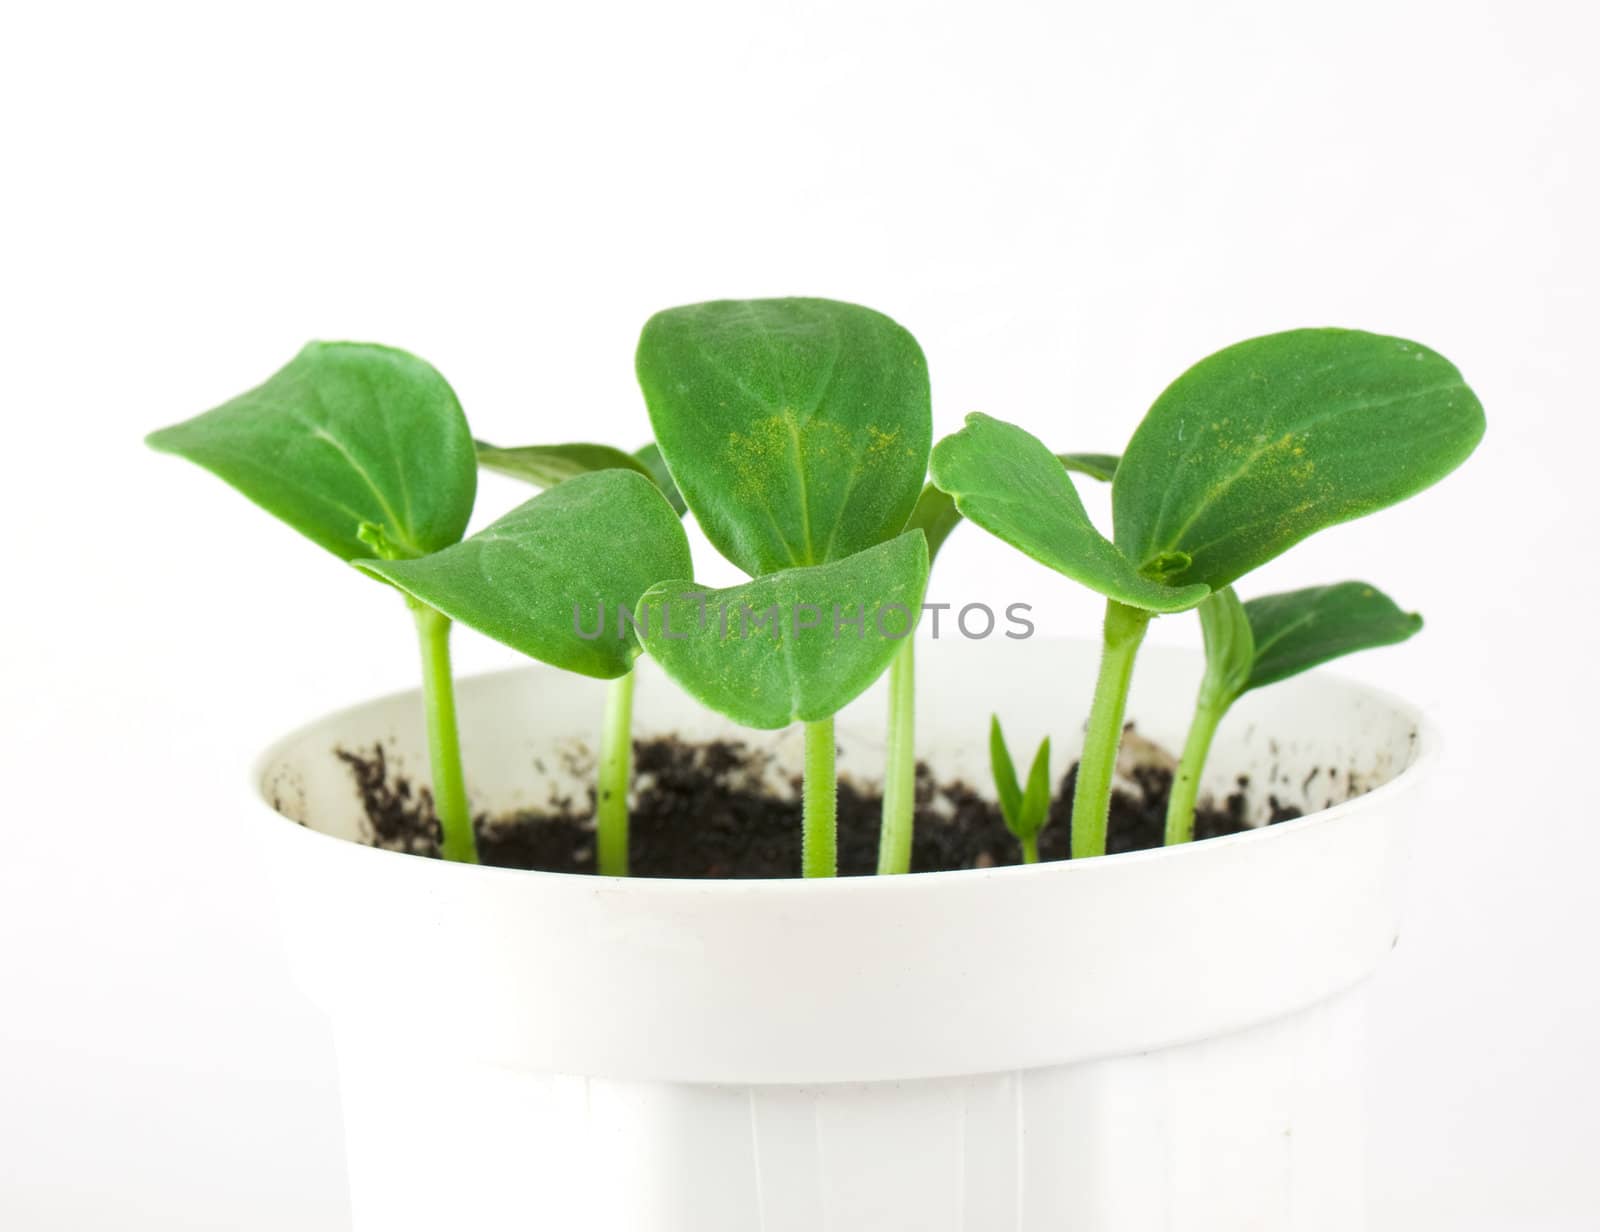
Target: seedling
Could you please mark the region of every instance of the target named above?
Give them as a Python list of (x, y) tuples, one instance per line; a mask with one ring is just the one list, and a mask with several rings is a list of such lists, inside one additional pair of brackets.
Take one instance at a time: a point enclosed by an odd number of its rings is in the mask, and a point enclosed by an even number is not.
[(992, 716), (990, 734), (991, 767), (1003, 819), (1008, 829), (1020, 842), (1024, 863), (1037, 863), (1039, 859), (1038, 836), (1047, 821), (1051, 801), (1050, 762), (1050, 741), (1047, 736), (1041, 743), (1032, 762), (1025, 790), (1019, 783), (1016, 771), (1008, 750), (998, 716)]
[[(475, 442), (479, 466), (549, 489), (574, 478), (607, 470), (623, 470), (643, 475), (655, 484), (680, 519), (687, 510), (654, 442), (631, 453), (604, 444), (578, 443), (501, 448), (480, 440)], [(631, 778), (633, 676), (630, 670), (615, 678), (607, 702), (601, 737), (596, 798), (597, 869), (603, 875), (627, 875), (629, 864), (629, 823), (626, 792)], [(626, 612), (630, 619), (635, 599), (612, 612)], [(595, 617), (602, 625), (607, 622), (603, 611)]]
[[(440, 373), (417, 357), (387, 347), (349, 343), (312, 343), (265, 383), (202, 415), (151, 434), (146, 440), (153, 448), (180, 455), (212, 471), (254, 502), (344, 561), (380, 554), (398, 561), (424, 558), (461, 540), (476, 498), (476, 474), (472, 438), (457, 398)], [(450, 620), (437, 609), (410, 598), (420, 643), (434, 805), (441, 831), (444, 858), (472, 863), (477, 856), (461, 765), (449, 655)]]
[[(886, 743), (886, 760), (877, 872), (881, 875), (909, 873), (911, 861), (915, 803), (915, 638), (908, 636), (889, 666), (889, 712)], [(921, 529), (927, 538), (930, 568), (945, 540), (963, 519), (952, 498), (932, 484), (925, 485), (908, 523), (908, 529)], [(1067, 469), (1106, 481), (1112, 479), (1118, 460), (1114, 455), (1078, 453), (1056, 455)]]
[(1355, 331), (1313, 328), (1271, 335), (1228, 347), (1188, 369), (1156, 400), (1125, 449), (1112, 481), (1114, 539), (1106, 539), (1090, 521), (1065, 469), (1041, 442), (1015, 426), (977, 414), (933, 451), (933, 477), (963, 515), (1035, 559), (1106, 596), (1102, 658), (1078, 773), (1072, 820), (1072, 855), (1103, 855), (1113, 775), (1133, 666), (1149, 622), (1154, 615), (1187, 610), (1318, 530), (1385, 508), (1430, 487), (1467, 458), (1485, 430), (1481, 405), (1449, 361), (1414, 342)]
[(601, 735), (596, 799), (597, 867), (603, 875), (625, 876), (628, 870), (627, 794), (631, 768), (633, 664), (640, 650), (630, 627), (635, 606), (653, 581), (690, 572), (689, 544), (680, 520), (654, 482), (631, 470), (605, 469), (573, 477), (529, 500), (489, 526), (451, 548), (417, 560), (358, 560), (358, 567), (397, 586), (411, 596), (529, 656), (568, 671), (611, 681)]
[(691, 695), (738, 722), (762, 729), (805, 723), (802, 866), (807, 877), (837, 873), (834, 715), (883, 673), (915, 628), (928, 572), (928, 541), (918, 529), (905, 530), (922, 487), (932, 436), (927, 366), (913, 337), (891, 319), (864, 307), (813, 298), (700, 303), (659, 313), (645, 325), (637, 352), (637, 371), (660, 450), (687, 503), (715, 548), (754, 579), (741, 586), (709, 592), (676, 575), (651, 588), (639, 605), (638, 633), (647, 650)]
[(1212, 593), (1199, 606), (1206, 657), (1206, 668), (1180, 762), (1174, 776), (1166, 820), (1166, 844), (1189, 842), (1194, 836), (1194, 810), (1200, 781), (1217, 727), (1236, 700), (1246, 692), (1281, 681), (1343, 655), (1407, 640), (1423, 627), (1421, 616), (1401, 610), (1389, 597), (1366, 583), (1352, 581), (1264, 596), (1242, 603), (1231, 586)]
[(686, 512), (686, 506), (662, 459), (659, 449), (653, 442), (630, 454), (612, 446), (588, 443), (503, 448), (476, 441), (479, 466), (531, 483), (540, 488), (549, 488), (578, 475), (606, 469), (634, 470), (653, 480), (680, 517)]

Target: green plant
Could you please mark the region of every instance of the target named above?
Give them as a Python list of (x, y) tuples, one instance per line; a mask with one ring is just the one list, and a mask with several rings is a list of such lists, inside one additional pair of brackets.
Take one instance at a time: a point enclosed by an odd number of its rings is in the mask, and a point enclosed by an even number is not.
[[(688, 511), (654, 441), (630, 454), (613, 446), (592, 443), (499, 447), (480, 440), (475, 442), (480, 466), (548, 489), (579, 476), (612, 469), (635, 472), (651, 479), (680, 518)], [(597, 792), (597, 865), (603, 875), (626, 875), (628, 868), (628, 822), (626, 791), (631, 775), (633, 677), (631, 671), (617, 678), (608, 699), (602, 735)]]
[(1165, 843), (1190, 842), (1194, 833), (1194, 812), (1199, 784), (1217, 727), (1230, 708), (1245, 692), (1273, 684), (1341, 656), (1406, 640), (1422, 628), (1421, 616), (1403, 611), (1386, 595), (1364, 582), (1353, 581), (1269, 595), (1241, 603), (1231, 585), (1210, 594), (1198, 607), (1204, 639), (1206, 667), (1183, 752), (1174, 775), (1166, 819)]
[(991, 716), (990, 749), (991, 769), (1004, 822), (1021, 846), (1024, 863), (1036, 863), (1039, 859), (1038, 836), (1048, 819), (1051, 800), (1050, 762), (1050, 739), (1045, 737), (1038, 748), (1030, 769), (1025, 790), (1020, 784), (1008, 750), (998, 716)]
[(886, 669), (915, 629), (927, 576), (929, 542), (919, 528), (905, 530), (926, 476), (932, 420), (926, 364), (913, 337), (888, 317), (863, 307), (818, 298), (700, 303), (659, 313), (643, 327), (636, 367), (659, 448), (688, 506), (716, 549), (753, 579), (741, 586), (706, 592), (684, 577), (666, 578), (639, 603), (638, 634), (652, 657), (694, 697), (738, 722), (762, 729), (805, 723), (802, 866), (808, 877), (837, 872), (834, 715)]
[(572, 477), (525, 502), (489, 526), (452, 547), (416, 560), (357, 560), (357, 566), (423, 602), (529, 656), (569, 671), (612, 681), (602, 725), (596, 797), (597, 867), (603, 875), (626, 875), (628, 868), (628, 787), (631, 768), (632, 666), (640, 650), (631, 627), (635, 604), (656, 579), (690, 572), (689, 544), (680, 520), (654, 482), (630, 469), (602, 469)]
[[(422, 360), (399, 350), (368, 344), (312, 343), (263, 384), (197, 417), (150, 434), (146, 441), (154, 448), (182, 456), (213, 472), (255, 503), (344, 561), (377, 554), (399, 561), (422, 558), (458, 542), (468, 524), (477, 488), (472, 438), (458, 400), (442, 376)], [(475, 843), (462, 773), (449, 655), (450, 620), (430, 605), (410, 599), (422, 651), (423, 685), (435, 807), (447, 860), (475, 861)]]
[[(915, 637), (907, 637), (890, 664), (886, 756), (877, 872), (882, 875), (910, 872), (915, 812)], [(953, 498), (931, 483), (923, 488), (908, 524), (908, 529), (921, 529), (927, 539), (930, 569), (941, 547), (962, 519)], [(1108, 482), (1113, 476), (1118, 460), (1114, 455), (1079, 453), (1056, 455), (1066, 469)]]
[(1124, 450), (1113, 477), (1113, 539), (1094, 528), (1064, 468), (1045, 446), (1020, 428), (977, 414), (933, 451), (932, 475), (963, 515), (1042, 563), (1106, 596), (1101, 667), (1089, 716), (1073, 805), (1073, 856), (1103, 855), (1112, 780), (1133, 666), (1149, 622), (1157, 614), (1187, 610), (1318, 530), (1379, 510), (1414, 495), (1449, 473), (1473, 451), (1485, 428), (1481, 404), (1447, 360), (1414, 342), (1356, 331), (1312, 328), (1271, 335), (1228, 347), (1191, 367), (1159, 396)]

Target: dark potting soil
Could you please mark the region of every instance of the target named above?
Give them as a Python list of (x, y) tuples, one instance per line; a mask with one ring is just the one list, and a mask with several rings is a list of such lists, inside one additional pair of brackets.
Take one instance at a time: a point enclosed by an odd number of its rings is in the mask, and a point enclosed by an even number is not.
[[(773, 782), (770, 755), (735, 740), (692, 743), (669, 737), (635, 742), (634, 801), (630, 810), (630, 872), (636, 876), (707, 878), (797, 876), (800, 865), (801, 806), (798, 780)], [(939, 871), (1020, 863), (1020, 850), (994, 803), (963, 782), (937, 782), (928, 765), (917, 765), (912, 871)], [(475, 818), (481, 862), (494, 866), (573, 873), (594, 872), (593, 795), (583, 801), (557, 801), (548, 808)], [(429, 791), (414, 787), (389, 764), (381, 744), (365, 752), (338, 749), (337, 754), (350, 768), (365, 807), (373, 845), (423, 855), (437, 855), (439, 831)], [(1115, 853), (1161, 846), (1172, 774), (1164, 765), (1146, 764), (1131, 769), (1132, 789), (1115, 791), (1109, 820), (1108, 851)], [(838, 844), (841, 875), (866, 875), (876, 871), (881, 795), (842, 777), (838, 791)], [(1039, 845), (1042, 860), (1068, 859), (1071, 809), (1076, 763), (1061, 779)], [(1236, 791), (1220, 802), (1203, 802), (1196, 815), (1196, 838), (1223, 836), (1245, 829), (1247, 779), (1239, 778)], [(1271, 823), (1301, 815), (1271, 797)]]

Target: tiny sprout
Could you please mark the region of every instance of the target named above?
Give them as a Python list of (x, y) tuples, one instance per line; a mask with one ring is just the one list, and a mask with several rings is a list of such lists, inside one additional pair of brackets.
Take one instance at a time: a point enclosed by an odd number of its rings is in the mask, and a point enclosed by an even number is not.
[(992, 716), (990, 734), (991, 768), (1003, 819), (1009, 831), (1020, 841), (1024, 863), (1037, 863), (1039, 859), (1038, 835), (1048, 820), (1051, 799), (1049, 763), (1050, 759), (1050, 741), (1047, 737), (1041, 742), (1030, 769), (1025, 790), (1019, 783), (1016, 771), (1007, 747), (998, 716)]

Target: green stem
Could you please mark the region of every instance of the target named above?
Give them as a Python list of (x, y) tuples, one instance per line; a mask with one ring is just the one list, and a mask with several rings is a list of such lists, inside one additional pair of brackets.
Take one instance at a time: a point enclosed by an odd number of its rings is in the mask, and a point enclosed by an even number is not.
[(1165, 843), (1169, 845), (1191, 841), (1194, 836), (1194, 812), (1200, 782), (1218, 724), (1241, 693), (1247, 689), (1255, 657), (1255, 646), (1248, 613), (1231, 586), (1211, 593), (1198, 607), (1205, 652), (1205, 669), (1197, 696), (1196, 707), (1180, 761), (1174, 776), (1166, 814)]
[(1023, 860), (1025, 864), (1039, 863), (1039, 852), (1038, 839), (1036, 835), (1020, 839)]
[(834, 720), (830, 718), (805, 723), (805, 758), (803, 792), (803, 840), (802, 863), (804, 877), (831, 877), (837, 875), (837, 804)]
[(1102, 658), (1078, 770), (1072, 815), (1071, 854), (1073, 858), (1104, 855), (1112, 788), (1130, 681), (1137, 653), (1151, 618), (1151, 613), (1108, 598), (1104, 622)]
[(604, 876), (627, 876), (629, 869), (629, 831), (628, 794), (631, 772), (632, 739), (631, 734), (635, 674), (630, 672), (612, 681), (609, 686), (602, 729), (599, 764), (596, 824), (597, 838), (597, 871)]
[(472, 818), (465, 789), (457, 724), (449, 644), (452, 621), (438, 610), (412, 599), (411, 604), (418, 633), (422, 659), (424, 704), (428, 737), (434, 807), (441, 829), (441, 854), (445, 860), (467, 863), (478, 862)]
[(1217, 727), (1227, 709), (1226, 704), (1218, 704), (1203, 690), (1190, 726), (1180, 761), (1173, 778), (1165, 825), (1165, 844), (1170, 845), (1192, 841), (1194, 835), (1195, 808), (1201, 777)]
[(891, 662), (889, 673), (889, 712), (879, 854), (877, 871), (880, 875), (909, 873), (910, 869), (914, 824), (915, 790), (915, 664), (913, 639), (908, 635), (903, 646)]

